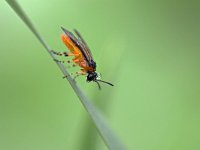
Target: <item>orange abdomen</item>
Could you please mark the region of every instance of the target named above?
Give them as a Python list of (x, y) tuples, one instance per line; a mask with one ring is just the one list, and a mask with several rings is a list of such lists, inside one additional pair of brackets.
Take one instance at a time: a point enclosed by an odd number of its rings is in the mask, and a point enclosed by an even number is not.
[(67, 46), (71, 53), (68, 55), (72, 55), (74, 56), (73, 61), (77, 64), (82, 68), (84, 68), (81, 70), (85, 72), (89, 71), (93, 72), (95, 70), (92, 67), (88, 66), (88, 64), (81, 51), (70, 38), (69, 36), (68, 38), (68, 36), (64, 34), (61, 36), (62, 40), (66, 46)]

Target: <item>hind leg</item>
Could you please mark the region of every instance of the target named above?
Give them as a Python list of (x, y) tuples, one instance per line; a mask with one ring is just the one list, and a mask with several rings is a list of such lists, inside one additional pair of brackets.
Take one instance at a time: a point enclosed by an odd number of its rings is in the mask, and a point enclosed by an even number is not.
[(59, 56), (66, 56), (64, 57), (70, 56), (74, 56), (74, 54), (73, 53), (63, 52), (57, 52), (53, 50), (51, 50), (52, 53)]

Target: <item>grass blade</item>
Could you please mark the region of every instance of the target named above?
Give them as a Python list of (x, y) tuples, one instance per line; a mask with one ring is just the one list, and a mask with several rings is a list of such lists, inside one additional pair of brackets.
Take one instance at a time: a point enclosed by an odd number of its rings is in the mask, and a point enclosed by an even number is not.
[[(79, 98), (81, 102), (91, 118), (95, 125), (98, 131), (104, 142), (110, 150), (125, 150), (125, 148), (123, 144), (116, 135), (108, 124), (104, 117), (103, 117), (101, 113), (98, 109), (87, 97), (83, 92), (72, 78), (69, 73), (65, 68), (64, 65), (58, 62), (55, 62), (63, 73), (65, 77), (66, 75), (67, 77), (67, 79), (72, 87)], [(32, 32), (37, 38), (44, 47), (46, 49), (53, 59), (57, 59), (55, 55), (51, 53), (51, 49), (46, 42), (39, 33), (34, 26), (26, 14), (22, 9), (18, 3), (14, 0), (6, 0), (7, 2), (17, 14), (23, 21)]]
[[(123, 38), (120, 38), (114, 35), (112, 35), (106, 40), (108, 41), (105, 45), (105, 47), (102, 47), (102, 54), (106, 53), (108, 55), (103, 55), (99, 60), (98, 62), (103, 66), (108, 66), (108, 68), (112, 68), (112, 73), (116, 75), (111, 78), (115, 80), (118, 77), (120, 69), (119, 69), (122, 64), (121, 65), (121, 60), (125, 51), (125, 43)], [(88, 118), (85, 123), (84, 125), (83, 123), (83, 128), (84, 134), (81, 136), (84, 136), (85, 139), (83, 141), (83, 137), (80, 137), (80, 145), (79, 150), (87, 149), (88, 150), (94, 150), (97, 148), (98, 144), (99, 137), (96, 133), (96, 131), (93, 124), (92, 123)], [(94, 94), (93, 96), (95, 104), (102, 110), (103, 110), (104, 113), (109, 114), (109, 113), (112, 108), (113, 104), (112, 104), (114, 101), (109, 98), (111, 98), (113, 93), (109, 91), (103, 91), (102, 90), (103, 94), (97, 96)], [(109, 64), (105, 61), (104, 60), (109, 58), (112, 54), (112, 51), (108, 50), (110, 49), (116, 49), (114, 50), (118, 52), (115, 55), (115, 59), (111, 62)], [(107, 99), (110, 99), (109, 101), (102, 101), (102, 100), (105, 95)], [(105, 72), (109, 72), (109, 70), (105, 70)]]

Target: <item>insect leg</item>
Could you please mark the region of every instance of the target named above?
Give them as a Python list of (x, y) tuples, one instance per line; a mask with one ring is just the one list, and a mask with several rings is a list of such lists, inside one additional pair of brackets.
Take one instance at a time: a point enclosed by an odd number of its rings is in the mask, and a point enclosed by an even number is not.
[[(73, 61), (73, 60), (62, 61), (57, 59), (54, 59), (54, 61), (61, 63), (73, 63)], [(73, 64), (73, 65), (74, 65), (75, 64)]]
[(73, 53), (63, 52), (57, 52), (53, 50), (51, 50), (52, 53), (59, 56), (66, 56), (64, 57), (70, 56), (74, 56), (74, 54)]
[(66, 61), (62, 61), (60, 60), (54, 59), (55, 62), (62, 63), (66, 63)]
[(82, 71), (80, 72), (76, 72), (76, 75), (74, 76), (74, 80), (78, 77), (82, 75), (86, 75), (86, 72)]
[(78, 65), (73, 63), (72, 65), (68, 65), (67, 68), (70, 68), (78, 66)]
[[(84, 72), (76, 72), (74, 78), (73, 76), (74, 81), (78, 76), (82, 75), (86, 75), (86, 73)], [(63, 78), (66, 78), (68, 76), (63, 76)], [(75, 74), (71, 73), (72, 76)]]

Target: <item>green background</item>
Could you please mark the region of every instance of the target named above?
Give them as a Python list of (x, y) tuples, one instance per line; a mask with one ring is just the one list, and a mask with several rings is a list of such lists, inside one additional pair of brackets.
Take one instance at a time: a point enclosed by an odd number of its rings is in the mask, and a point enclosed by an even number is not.
[[(200, 150), (200, 144), (200, 28), (200, 5), (198, 1), (176, 1), (110, 0), (60, 0), (44, 1), (36, 0), (32, 1), (20, 0), (19, 2), (38, 29), (53, 49), (62, 51), (67, 50), (60, 38), (61, 30), (61, 25), (70, 30), (76, 28), (81, 32), (91, 49), (97, 64), (97, 70), (102, 73), (102, 79), (114, 83), (114, 87), (107, 86), (102, 84), (102, 91), (98, 91), (96, 84), (85, 82), (85, 77), (79, 77), (77, 81), (87, 94), (102, 110), (114, 129), (130, 150)], [(5, 1), (0, 1), (0, 8), (0, 134), (0, 150), (7, 150), (84, 150), (103, 150), (107, 148), (98, 135), (86, 112), (68, 83), (62, 79), (62, 74), (42, 46)]]

